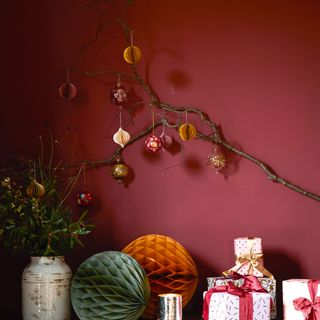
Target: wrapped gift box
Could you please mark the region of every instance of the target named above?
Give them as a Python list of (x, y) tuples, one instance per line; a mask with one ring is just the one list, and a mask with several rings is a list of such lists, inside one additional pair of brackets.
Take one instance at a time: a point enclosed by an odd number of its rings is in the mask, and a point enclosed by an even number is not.
[[(240, 318), (240, 297), (235, 295), (230, 294), (226, 292), (214, 292), (211, 296), (208, 308), (208, 320), (247, 320), (247, 318), (243, 319)], [(270, 295), (267, 293), (253, 292), (249, 294), (252, 296), (252, 309), (253, 315), (252, 319), (257, 320), (270, 320)]]
[[(261, 277), (263, 278), (257, 278), (261, 284), (262, 287), (266, 290), (267, 290), (270, 295), (272, 302), (272, 304), (270, 314), (270, 319), (276, 319), (277, 314), (276, 305), (276, 280), (273, 278)], [(230, 277), (209, 277), (207, 278), (208, 290), (212, 288), (217, 286), (226, 285), (228, 281), (232, 281), (232, 282), (235, 286), (240, 287), (243, 285), (244, 279), (243, 277), (236, 279), (238, 278)]]
[[(262, 243), (262, 239), (258, 237), (240, 237), (235, 239), (234, 240), (234, 250), (236, 258), (236, 263), (239, 268), (235, 271), (240, 274), (245, 275), (253, 274), (257, 277), (262, 277), (265, 275), (252, 265), (250, 261), (254, 260), (259, 264), (257, 265), (263, 266)], [(247, 260), (247, 263), (242, 263), (240, 262)]]
[[(315, 303), (320, 304), (320, 291), (319, 286), (320, 280), (302, 279), (290, 279), (282, 282), (283, 292), (283, 320), (303, 320), (307, 318), (304, 316), (302, 310), (298, 310), (302, 307), (304, 309), (306, 304), (312, 305), (312, 302), (317, 302)], [(320, 310), (318, 311), (316, 319), (320, 319)], [(310, 312), (313, 307), (310, 307)]]

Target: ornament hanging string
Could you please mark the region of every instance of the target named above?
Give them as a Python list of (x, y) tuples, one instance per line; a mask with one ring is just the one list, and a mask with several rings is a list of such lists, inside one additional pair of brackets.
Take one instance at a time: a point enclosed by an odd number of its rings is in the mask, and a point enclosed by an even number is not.
[(83, 176), (83, 180), (84, 190), (86, 190), (86, 164), (84, 161), (82, 164)]
[(120, 128), (122, 128), (122, 106), (119, 106), (119, 120)]
[(66, 72), (66, 77), (67, 83), (71, 82), (69, 80), (69, 67), (67, 67)]
[(154, 110), (154, 106), (152, 106), (152, 133), (154, 134), (155, 120)]
[(134, 64), (136, 60), (134, 47), (133, 36), (134, 32), (135, 31), (131, 30), (130, 35), (130, 40), (131, 48), (130, 52), (131, 54), (131, 58)]

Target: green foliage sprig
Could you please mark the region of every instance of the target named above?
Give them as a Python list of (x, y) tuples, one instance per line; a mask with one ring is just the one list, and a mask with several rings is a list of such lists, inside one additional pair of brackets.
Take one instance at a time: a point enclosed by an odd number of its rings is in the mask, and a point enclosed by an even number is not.
[[(41, 160), (38, 166), (32, 160), (25, 160), (23, 161), (15, 162), (13, 166), (3, 165), (1, 170), (4, 175), (0, 181), (0, 239), (7, 248), (14, 253), (33, 256), (58, 256), (63, 255), (77, 244), (83, 245), (80, 237), (91, 232), (93, 225), (87, 224), (86, 217), (86, 210), (79, 218), (74, 221), (72, 215), (72, 211), (69, 207), (65, 206), (65, 201), (70, 194), (80, 173), (76, 177), (68, 178), (67, 186), (63, 189), (63, 193), (58, 191), (59, 181), (56, 168), (44, 167)], [(28, 195), (26, 190), (31, 183), (38, 183), (38, 187), (44, 187), (45, 192), (42, 196), (36, 192)], [(35, 180), (38, 176), (39, 181)]]

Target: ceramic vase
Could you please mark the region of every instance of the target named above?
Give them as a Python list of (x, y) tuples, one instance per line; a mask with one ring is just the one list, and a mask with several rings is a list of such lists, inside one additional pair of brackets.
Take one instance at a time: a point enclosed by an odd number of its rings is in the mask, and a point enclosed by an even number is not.
[(63, 256), (57, 256), (55, 257), (31, 257), (30, 262), (24, 269), (22, 276), (22, 310), (23, 320), (39, 319), (44, 320), (69, 320), (71, 311), (70, 294), (70, 290), (72, 274), (70, 267), (66, 263)]

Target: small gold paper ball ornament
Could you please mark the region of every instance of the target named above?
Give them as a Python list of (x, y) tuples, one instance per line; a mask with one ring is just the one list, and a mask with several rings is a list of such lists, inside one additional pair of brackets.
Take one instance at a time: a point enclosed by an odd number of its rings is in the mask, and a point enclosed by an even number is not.
[(187, 141), (193, 139), (196, 135), (196, 131), (195, 127), (191, 124), (189, 123), (185, 123), (179, 127), (179, 134), (182, 140)]
[(113, 141), (118, 144), (123, 148), (130, 140), (130, 134), (128, 132), (124, 130), (120, 127), (118, 131), (113, 135)]
[(138, 64), (141, 59), (142, 55), (140, 49), (136, 46), (132, 45), (128, 47), (124, 50), (123, 56), (125, 61), (130, 64)]
[(219, 146), (215, 144), (213, 147), (213, 151), (208, 157), (207, 163), (210, 167), (214, 168), (217, 172), (225, 167), (227, 163), (226, 158), (226, 157), (222, 151), (220, 150)]
[(45, 188), (42, 184), (38, 183), (34, 178), (30, 183), (26, 189), (26, 191), (27, 195), (31, 198), (41, 198), (45, 193)]
[(117, 180), (118, 183), (122, 183), (124, 179), (128, 176), (129, 171), (129, 167), (126, 164), (122, 163), (121, 164), (121, 159), (117, 159), (117, 163), (112, 166), (111, 169), (111, 174), (114, 179)]

